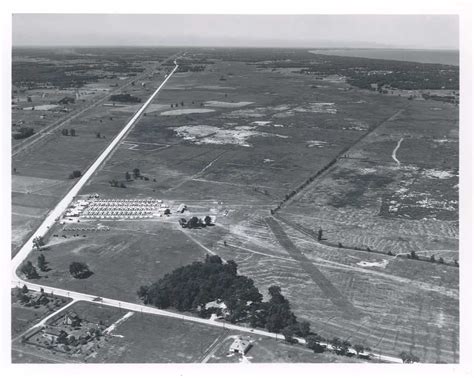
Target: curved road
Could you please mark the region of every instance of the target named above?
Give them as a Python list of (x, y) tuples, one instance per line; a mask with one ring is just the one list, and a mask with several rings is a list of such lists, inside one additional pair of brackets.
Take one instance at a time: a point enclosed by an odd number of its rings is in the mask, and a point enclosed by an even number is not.
[(396, 154), (398, 150), (399, 149), (401, 144), (404, 139), (405, 138), (401, 138), (398, 142), (392, 153), (392, 158), (397, 164), (399, 168), (401, 164), (399, 160), (397, 159)]
[[(101, 304), (117, 308), (143, 313), (164, 316), (204, 324), (210, 326), (215, 326), (237, 331), (249, 333), (284, 340), (284, 335), (272, 333), (262, 330), (249, 328), (232, 324), (223, 323), (215, 320), (199, 318), (134, 303), (120, 301), (115, 299), (105, 298), (98, 299), (95, 295), (81, 293), (53, 287), (44, 286), (34, 283), (28, 282), (19, 277), (16, 272), (19, 266), (29, 254), (33, 247), (33, 239), (39, 236), (44, 236), (49, 229), (67, 208), (74, 198), (99, 167), (112, 152), (126, 134), (136, 123), (146, 109), (166, 83), (172, 76), (178, 68), (178, 64), (174, 61), (175, 67), (155, 91), (115, 138), (65, 196), (48, 215), (39, 227), (19, 251), (12, 260), (12, 287), (19, 287), (26, 285), (30, 290), (39, 291), (44, 290), (44, 292), (66, 297), (74, 299), (72, 303), (79, 301), (83, 301)], [(381, 361), (395, 363), (402, 363), (401, 359), (395, 357), (380, 355), (372, 355)], [(57, 312), (47, 317), (33, 327), (34, 328), (43, 326), (47, 320), (56, 314)], [(301, 344), (306, 342), (302, 339), (297, 339)], [(329, 344), (327, 349), (332, 349)], [(352, 349), (351, 352), (356, 353)]]

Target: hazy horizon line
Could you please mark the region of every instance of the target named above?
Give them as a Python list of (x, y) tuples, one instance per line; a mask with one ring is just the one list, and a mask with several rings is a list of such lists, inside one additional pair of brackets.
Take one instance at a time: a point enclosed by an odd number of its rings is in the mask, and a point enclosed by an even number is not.
[(302, 49), (335, 50), (337, 49), (352, 50), (358, 50), (362, 49), (367, 50), (392, 50), (445, 51), (455, 51), (460, 52), (460, 48), (444, 47), (402, 47), (394, 46), (366, 47), (362, 46), (358, 47), (339, 46), (325, 47), (320, 47), (312, 45), (304, 46), (297, 46), (293, 47), (289, 46), (267, 45), (217, 45), (179, 45), (149, 45), (145, 44), (141, 45), (133, 44), (105, 44), (101, 45), (97, 44), (93, 45), (81, 44), (44, 45), (15, 44), (12, 43), (12, 48), (93, 48), (121, 48), (174, 48), (227, 48), (244, 49), (242, 48), (257, 49), (259, 48), (268, 49), (276, 48), (281, 49), (295, 49), (293, 50)]

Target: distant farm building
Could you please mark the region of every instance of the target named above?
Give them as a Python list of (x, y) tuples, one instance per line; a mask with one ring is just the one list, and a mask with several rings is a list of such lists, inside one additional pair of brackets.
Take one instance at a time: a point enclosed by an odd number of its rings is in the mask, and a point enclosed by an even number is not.
[(248, 340), (243, 339), (240, 337), (234, 340), (229, 349), (230, 354), (231, 353), (237, 353), (243, 355), (245, 355), (252, 345), (250, 341)]
[(79, 316), (74, 312), (70, 312), (65, 315), (63, 320), (63, 324), (72, 326), (73, 327), (79, 326), (81, 324), (81, 320)]
[(187, 206), (183, 203), (181, 204), (180, 204), (177, 210), (177, 212), (181, 213), (185, 213), (184, 212), (187, 208)]
[(65, 105), (69, 104), (70, 103), (75, 103), (75, 98), (66, 96), (67, 97), (65, 97), (58, 101), (58, 104)]

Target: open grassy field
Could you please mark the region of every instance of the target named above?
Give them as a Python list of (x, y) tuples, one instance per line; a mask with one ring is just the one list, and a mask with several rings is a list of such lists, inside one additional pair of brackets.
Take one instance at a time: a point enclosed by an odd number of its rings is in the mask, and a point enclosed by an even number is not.
[(115, 329), (106, 348), (101, 349), (94, 362), (121, 363), (200, 363), (210, 347), (226, 335), (228, 331), (215, 327), (207, 327), (203, 325), (169, 318), (135, 313), (134, 315)]
[[(203, 258), (206, 252), (237, 261), (240, 273), (250, 277), (265, 297), (268, 286), (279, 285), (299, 318), (310, 321), (313, 330), (328, 338), (337, 337), (370, 346), (374, 352), (396, 355), (402, 351), (411, 351), (424, 362), (457, 362), (459, 350), (458, 268), (452, 265), (427, 263), (393, 256), (412, 252), (457, 260), (458, 241), (457, 166), (457, 109), (453, 105), (429, 101), (410, 101), (406, 97), (390, 96), (351, 88), (341, 79), (298, 74), (289, 70), (260, 69), (235, 58), (215, 61), (205, 71), (177, 73), (159, 95), (152, 111), (144, 117), (85, 187), (81, 194), (99, 193), (102, 198), (160, 198), (176, 206), (184, 202), (192, 211), (184, 216), (210, 213), (217, 216), (216, 226), (195, 230), (180, 229), (177, 216), (147, 221), (100, 221), (111, 230), (56, 238), (50, 235), (64, 233), (60, 224), (48, 235), (46, 256), (52, 270), (40, 282), (118, 299), (137, 301), (136, 291), (141, 284), (149, 284), (175, 268)], [(67, 268), (72, 261), (85, 261), (95, 274), (85, 280), (72, 280)], [(255, 355), (256, 362), (271, 359), (287, 362), (293, 358), (283, 352), (268, 351), (263, 342), (260, 354)], [(123, 180), (135, 167), (150, 180), (132, 180), (123, 188), (111, 187), (109, 180)], [(315, 231), (322, 227), (326, 245), (290, 226), (291, 222)], [(286, 196), (310, 178), (315, 178), (284, 203), (274, 220), (268, 216)], [(113, 117), (131, 115), (132, 109), (117, 108)], [(46, 186), (46, 180), (38, 190), (45, 195), (56, 186)], [(43, 178), (58, 180), (51, 169)], [(294, 360), (312, 358), (295, 352)], [(101, 116), (81, 125), (86, 129)], [(353, 249), (337, 249), (338, 242)], [(35, 262), (37, 252), (33, 252), (29, 259)], [(383, 253), (378, 254), (367, 251), (367, 247)], [(22, 180), (22, 191), (30, 187)]]
[[(41, 275), (36, 281), (47, 285), (58, 286), (76, 291), (134, 302), (139, 301), (136, 292), (141, 285), (148, 285), (172, 270), (178, 267), (204, 258), (206, 251), (185, 236), (176, 224), (165, 223), (161, 220), (128, 222), (122, 221), (103, 221), (102, 224), (110, 227), (110, 231), (104, 232), (80, 232), (79, 236), (74, 237), (75, 232), (62, 232), (52, 229), (51, 234), (58, 232), (59, 238), (51, 238), (51, 242), (47, 245), (48, 250), (42, 252), (34, 251), (29, 255), (28, 259), (35, 263), (39, 252), (44, 254), (51, 270)], [(86, 279), (74, 279), (69, 272), (69, 266), (73, 261), (85, 262), (94, 274)], [(66, 235), (67, 239), (60, 236)]]

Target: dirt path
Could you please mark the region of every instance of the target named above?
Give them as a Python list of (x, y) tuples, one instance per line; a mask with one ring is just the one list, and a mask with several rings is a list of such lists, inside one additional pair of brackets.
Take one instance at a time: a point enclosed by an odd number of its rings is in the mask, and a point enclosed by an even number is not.
[(392, 158), (397, 164), (399, 168), (401, 164), (399, 160), (397, 159), (396, 154), (398, 150), (399, 149), (401, 144), (404, 139), (405, 138), (401, 138), (398, 142), (392, 153)]
[(267, 217), (265, 220), (279, 242), (295, 260), (297, 260), (302, 268), (320, 288), (324, 294), (330, 299), (332, 303), (343, 311), (343, 316), (347, 318), (358, 319), (363, 315), (359, 310), (354, 307), (319, 269), (295, 246), (281, 226), (274, 217)]

